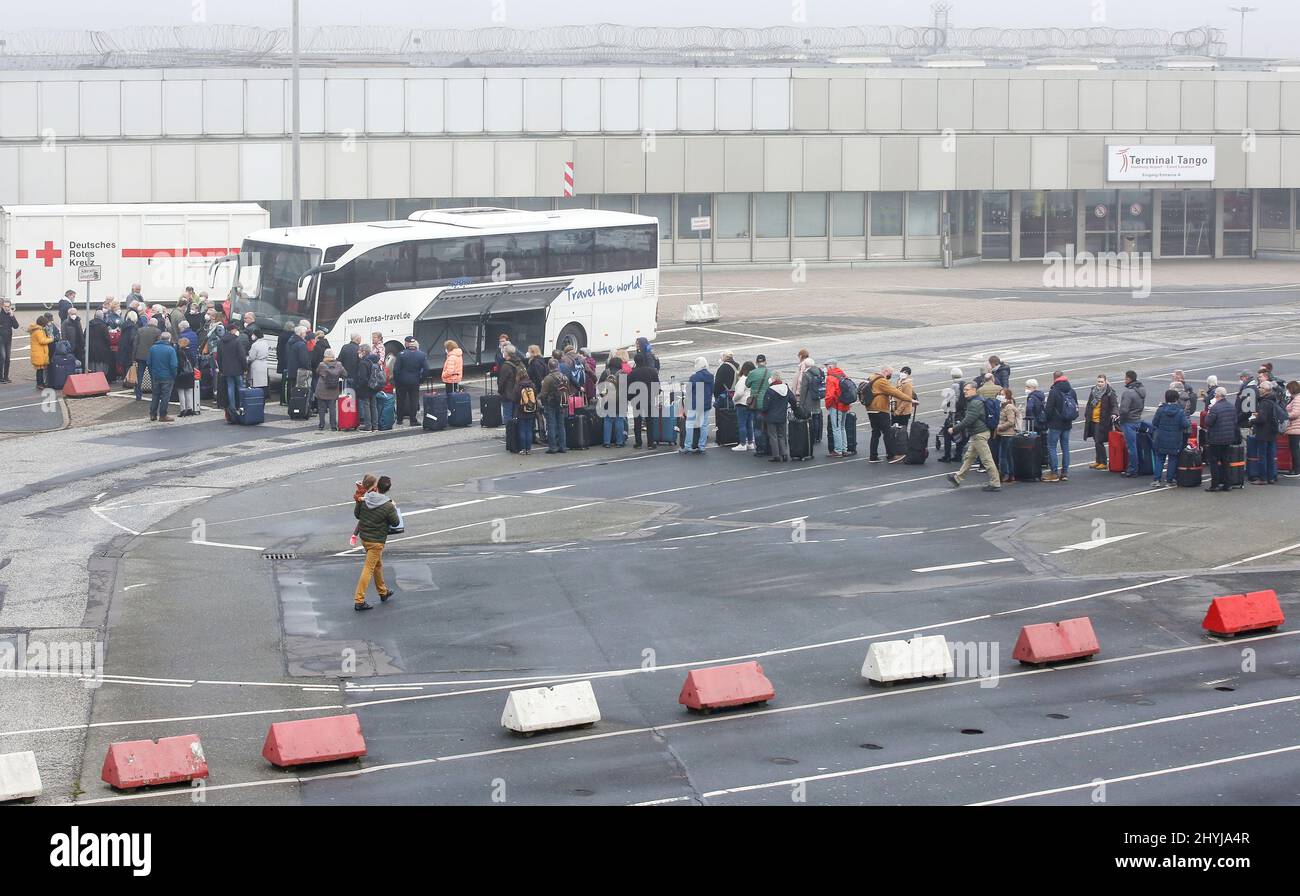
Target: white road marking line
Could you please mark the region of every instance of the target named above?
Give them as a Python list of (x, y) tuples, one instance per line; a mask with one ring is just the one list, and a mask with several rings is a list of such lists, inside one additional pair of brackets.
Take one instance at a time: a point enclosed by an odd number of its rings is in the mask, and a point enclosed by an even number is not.
[(1183, 721), (1257, 709), (1300, 701), (1300, 695), (1290, 696), (1193, 712), (1053, 736), (1020, 741), (863, 767), (824, 774), (717, 790), (701, 794), (706, 798), (791, 786), (796, 784), (858, 776), (877, 771), (905, 768), (1009, 750), (1062, 742)]
[[(576, 736), (459, 754), (406, 761), (288, 780), (303, 783), (313, 780), (346, 777), (411, 767), (603, 740), (618, 737), (715, 724), (725, 724), (755, 717), (846, 705), (872, 700), (894, 698), (904, 695), (980, 684), (985, 679), (974, 677), (890, 690), (875, 690), (868, 693), (805, 704), (776, 707), (667, 723), (661, 725)], [(1237, 647), (1242, 644), (1300, 635), (1300, 631), (1288, 631), (1226, 641), (1215, 641), (1120, 657), (1109, 657), (1074, 666), (1042, 667), (1001, 674), (998, 679), (1014, 679), (1043, 674), (1067, 674), (1113, 664), (1226, 647)], [(84, 802), (113, 802), (155, 796), (189, 795), (189, 787), (175, 790), (108, 797)], [(393, 698), (388, 700), (349, 704), (345, 707), (321, 706), (312, 709), (350, 709), (420, 698)], [(261, 786), (267, 781), (253, 781), (219, 786), (227, 789)], [(32, 732), (0, 732), (0, 737), (10, 734), (43, 733), (60, 729), (42, 729)], [(142, 723), (95, 723), (96, 725), (135, 724), (174, 720), (146, 720)], [(680, 797), (649, 802), (670, 802), (685, 799)], [(67, 726), (79, 729), (88, 726)], [(655, 670), (637, 669), (642, 672)]]
[(235, 549), (251, 550), (260, 552), (266, 550), (262, 547), (238, 544), (224, 543), (215, 542), (204, 540), (192, 540), (191, 543), (199, 545)]
[[(417, 464), (412, 465), (413, 468), (453, 463), (457, 462), (495, 457), (500, 455), (495, 453), (493, 454), (488, 454), (448, 459), (444, 460)], [(360, 466), (373, 466), (373, 462), (369, 464), (363, 464)]]
[(1147, 772), (1111, 778), (1093, 780), (1088, 782), (1010, 796), (968, 804), (968, 806), (992, 806), (1027, 799), (1058, 794), (1078, 790), (1092, 789), (1099, 785), (1107, 785), (1145, 779), (1281, 754), (1300, 750), (1300, 743), (1288, 746), (1191, 764), (1154, 770)]
[(1051, 554), (1060, 554), (1075, 551), (1087, 551), (1142, 535), (1147, 534), (1146, 531), (1091, 540), (1069, 545), (1049, 552)]
[(554, 486), (524, 491), (525, 494), (534, 495), (539, 495), (575, 487), (576, 484), (570, 484), (566, 485)]
[(1014, 562), (1015, 558), (1008, 557), (995, 559), (975, 561), (941, 566), (913, 569), (912, 572), (919, 573), (954, 570), (984, 565), (1000, 564), (1003, 563)]
[(95, 515), (102, 521), (107, 523), (119, 529), (135, 536), (141, 535), (140, 532), (118, 523), (107, 517), (96, 505), (91, 505), (89, 509)]
[(483, 503), (486, 499), (480, 498), (451, 504), (438, 506), (411, 511), (403, 511), (403, 518), (411, 517), (441, 510), (446, 510)]
[(123, 592), (127, 592), (139, 588), (146, 587), (149, 583), (139, 583), (131, 585), (122, 588)]
[(665, 542), (670, 542), (703, 538), (719, 535), (730, 534), (747, 531), (760, 528), (756, 526), (751, 526), (734, 529), (728, 529), (692, 535), (680, 536), (664, 539)]
[[(354, 505), (354, 501), (349, 500), (342, 502), (313, 506), (241, 518), (222, 520), (206, 520), (206, 526), (224, 525), (247, 522), (264, 519), (313, 511)], [(181, 531), (191, 531), (191, 526), (182, 526), (156, 530), (150, 530), (140, 533), (134, 533), (140, 535), (158, 535)], [(283, 487), (292, 487), (295, 483), (287, 483)]]
[(251, 716), (323, 711), (346, 709), (344, 704), (329, 704), (309, 707), (287, 707), (271, 709), (162, 718), (97, 722), (33, 729), (0, 732), (0, 737), (70, 731), (138, 725), (154, 725), (206, 720), (247, 717)]
[(212, 495), (197, 495), (183, 498), (136, 504), (129, 504), (123, 503), (99, 505), (103, 509), (130, 509), (141, 507), (157, 506), (176, 503), (184, 503), (190, 501), (195, 501), (212, 497)]
[(1239, 560), (1213, 567), (1214, 570), (1224, 569), (1228, 568), (1256, 560), (1295, 550), (1300, 547), (1300, 542), (1275, 550), (1245, 558)]
[[(42, 401), (34, 403), (15, 406), (4, 407), (0, 407), (0, 412), (5, 411), (29, 408), (38, 407), (42, 407), (46, 405), (46, 401)], [(53, 400), (57, 403), (57, 398)]]
[[(187, 794), (191, 793), (191, 788), (187, 786), (165, 791), (155, 791), (84, 800), (75, 800), (75, 805), (87, 805), (101, 803), (129, 801), (183, 793)], [(240, 789), (271, 785), (301, 784), (303, 780), (295, 776), (269, 779), (253, 782), (246, 782), (234, 784), (214, 785), (205, 785), (204, 792), (232, 789)]]
[(900, 537), (912, 535), (918, 535), (927, 534), (923, 531), (916, 531), (914, 532), (904, 532), (879, 535), (874, 537), (878, 539), (884, 539)]
[(1070, 507), (1064, 508), (1056, 512), (1064, 512), (1072, 510), (1084, 509), (1113, 501), (1143, 496), (1165, 494), (1170, 493), (1170, 489), (1147, 489), (1110, 497), (1087, 503)]
[[(443, 534), (480, 526), (493, 524), (493, 520), (489, 519), (434, 531), (403, 536), (388, 539), (387, 544), (391, 544)], [(514, 520), (555, 513), (554, 509), (523, 514), (514, 515), (502, 518), (506, 520)], [(347, 556), (361, 552), (364, 548), (356, 547), (331, 555), (337, 557)], [(588, 507), (596, 506), (603, 502), (590, 502), (565, 508), (566, 511), (571, 510), (584, 509)]]

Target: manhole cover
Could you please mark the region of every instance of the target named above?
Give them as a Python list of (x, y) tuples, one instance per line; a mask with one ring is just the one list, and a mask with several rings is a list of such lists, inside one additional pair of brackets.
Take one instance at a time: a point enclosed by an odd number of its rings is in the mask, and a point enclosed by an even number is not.
[(261, 557), (265, 560), (275, 561), (292, 560), (296, 559), (296, 552), (264, 552)]

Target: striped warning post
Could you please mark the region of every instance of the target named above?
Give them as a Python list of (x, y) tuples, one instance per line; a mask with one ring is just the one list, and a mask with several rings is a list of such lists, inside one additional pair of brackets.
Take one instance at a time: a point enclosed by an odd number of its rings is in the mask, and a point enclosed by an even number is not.
[(564, 197), (571, 198), (575, 195), (574, 184), (574, 164), (571, 160), (564, 163)]

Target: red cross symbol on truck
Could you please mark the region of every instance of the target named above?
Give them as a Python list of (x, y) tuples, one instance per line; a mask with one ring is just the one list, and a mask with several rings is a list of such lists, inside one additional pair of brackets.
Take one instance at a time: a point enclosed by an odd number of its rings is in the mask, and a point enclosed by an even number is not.
[(35, 250), (35, 256), (43, 260), (46, 267), (52, 267), (54, 259), (62, 257), (62, 251), (54, 248), (53, 241), (46, 240), (42, 249)]

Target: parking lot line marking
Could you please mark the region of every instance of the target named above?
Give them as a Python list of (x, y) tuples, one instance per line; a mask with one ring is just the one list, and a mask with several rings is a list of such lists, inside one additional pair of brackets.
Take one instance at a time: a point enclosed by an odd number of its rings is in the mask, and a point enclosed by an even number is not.
[(1069, 545), (1049, 552), (1052, 555), (1076, 551), (1087, 551), (1142, 535), (1148, 534), (1145, 531), (1091, 540)]
[[(499, 454), (490, 454), (478, 455), (466, 457), (454, 458), (438, 461), (415, 464), (411, 466), (414, 468), (435, 465), (439, 465), (457, 462), (494, 457), (498, 457)], [(373, 466), (373, 463), (360, 465), (363, 466)]]
[(554, 486), (530, 490), (525, 491), (525, 494), (534, 495), (540, 495), (556, 491), (575, 487), (576, 484), (564, 485)]
[(921, 573), (954, 570), (979, 566), (1014, 562), (1016, 558), (1009, 557), (1003, 558), (976, 561), (940, 566), (912, 569), (912, 572)]
[(1300, 548), (1300, 543), (1296, 543), (1288, 546), (1264, 553), (1244, 558), (1228, 563), (1222, 564), (1212, 568), (1216, 570), (1230, 568), (1241, 564), (1287, 552)]
[(247, 545), (215, 542), (204, 540), (194, 540), (190, 543), (206, 546), (210, 546), (224, 548), (249, 550), (261, 552), (266, 548)]
[(1027, 799), (1079, 790), (1091, 789), (1101, 785), (1127, 782), (1205, 768), (1286, 753), (1300, 750), (1300, 743), (1288, 746), (1191, 764), (1161, 769), (1118, 777), (1092, 780), (1084, 783), (1025, 793), (974, 803), (966, 804), (973, 807), (997, 805)]
[(812, 782), (859, 776), (879, 771), (910, 767), (1009, 750), (1062, 742), (1183, 721), (1257, 709), (1300, 701), (1300, 695), (1284, 697), (1206, 710), (1075, 732), (923, 757), (823, 774), (723, 789), (703, 793), (704, 799)]

